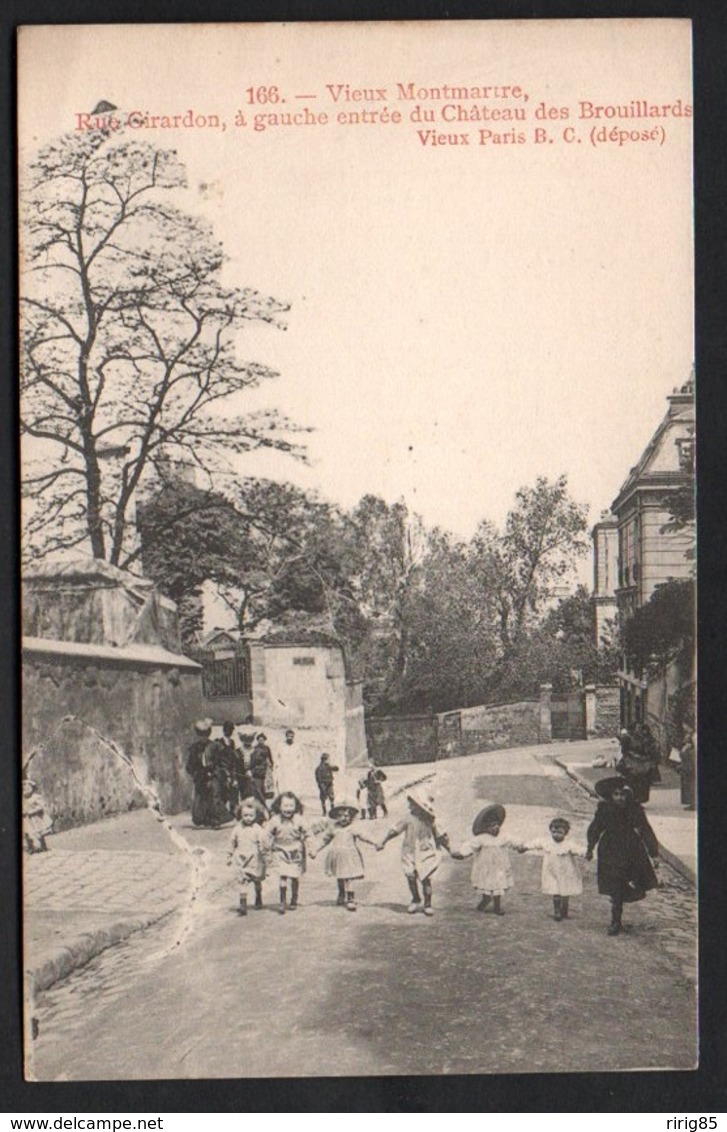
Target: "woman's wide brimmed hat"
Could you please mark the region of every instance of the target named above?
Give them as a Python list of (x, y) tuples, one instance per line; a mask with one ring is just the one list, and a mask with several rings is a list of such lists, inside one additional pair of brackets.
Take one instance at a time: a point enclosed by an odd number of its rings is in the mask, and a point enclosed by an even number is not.
[(418, 808), (431, 817), (435, 817), (435, 801), (433, 796), (430, 792), (420, 789), (415, 789), (407, 793), (407, 799), (411, 802)]
[(351, 800), (342, 800), (339, 802), (333, 804), (329, 811), (329, 817), (336, 819), (346, 812), (348, 812), (357, 815), (360, 807)]
[(562, 828), (567, 833), (571, 829), (569, 820), (560, 814), (559, 816), (554, 817), (549, 824), (549, 828), (552, 830), (558, 828)]
[(599, 780), (595, 783), (594, 790), (599, 797), (607, 801), (611, 800), (614, 790), (618, 789), (629, 793), (632, 793), (625, 779), (619, 776), (611, 776), (611, 777)]
[(200, 734), (207, 734), (212, 730), (213, 722), (210, 718), (205, 718), (194, 723), (194, 730)]
[(506, 809), (500, 804), (491, 804), (482, 809), (475, 818), (472, 829), (473, 835), (477, 836), (482, 833), (488, 828), (495, 824), (502, 825), (506, 816)]

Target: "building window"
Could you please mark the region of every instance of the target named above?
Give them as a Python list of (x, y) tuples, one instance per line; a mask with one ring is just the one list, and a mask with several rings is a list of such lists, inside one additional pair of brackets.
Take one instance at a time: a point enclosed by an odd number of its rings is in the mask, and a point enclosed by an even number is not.
[(315, 658), (310, 656), (297, 656), (293, 658), (293, 665), (304, 666), (315, 666)]

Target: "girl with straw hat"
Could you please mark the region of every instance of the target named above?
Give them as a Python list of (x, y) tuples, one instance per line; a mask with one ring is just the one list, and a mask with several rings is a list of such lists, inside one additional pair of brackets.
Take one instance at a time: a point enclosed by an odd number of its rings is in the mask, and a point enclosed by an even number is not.
[(501, 804), (490, 804), (482, 809), (475, 818), (472, 829), (473, 838), (451, 854), (459, 860), (472, 856), (473, 860), (471, 884), (481, 895), (476, 910), (484, 912), (491, 901), (494, 913), (499, 916), (505, 915), (501, 903), (502, 895), (513, 886), (513, 874), (508, 849), (512, 848), (522, 852), (525, 848), (522, 844), (507, 838), (500, 840), (500, 831), (506, 817), (506, 810)]
[(388, 831), (377, 847), (380, 851), (389, 840), (403, 834), (401, 862), (409, 886), (411, 897), (408, 912), (415, 913), (423, 908), (418, 884), (421, 880), (424, 901), (423, 910), (425, 915), (432, 916), (432, 877), (440, 862), (439, 846), (443, 846), (450, 852), (448, 835), (438, 831), (435, 824), (434, 798), (430, 793), (420, 788), (411, 791), (407, 796), (410, 811)]
[[(354, 881), (362, 879), (365, 875), (363, 858), (359, 846), (360, 841), (374, 846), (378, 845), (374, 838), (350, 827), (358, 814), (357, 803), (345, 800), (333, 805), (329, 812), (330, 822), (322, 837), (322, 847), (329, 846), (325, 864), (326, 875), (336, 878), (338, 888), (337, 905), (344, 906), (351, 912), (356, 911)], [(311, 850), (309, 854), (311, 858), (316, 856), (316, 850)]]

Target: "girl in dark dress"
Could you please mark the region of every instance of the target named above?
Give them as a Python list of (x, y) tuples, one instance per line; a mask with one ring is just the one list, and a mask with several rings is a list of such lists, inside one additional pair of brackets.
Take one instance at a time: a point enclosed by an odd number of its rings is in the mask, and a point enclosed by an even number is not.
[(594, 848), (598, 846), (597, 880), (599, 892), (611, 898), (612, 916), (608, 934), (614, 936), (621, 932), (623, 904), (643, 899), (647, 891), (659, 887), (653, 866), (658, 867), (658, 842), (640, 804), (635, 801), (629, 787), (622, 778), (612, 777), (598, 782), (595, 787), (596, 793), (603, 799), (598, 805), (595, 816), (587, 832), (587, 860), (592, 859)]

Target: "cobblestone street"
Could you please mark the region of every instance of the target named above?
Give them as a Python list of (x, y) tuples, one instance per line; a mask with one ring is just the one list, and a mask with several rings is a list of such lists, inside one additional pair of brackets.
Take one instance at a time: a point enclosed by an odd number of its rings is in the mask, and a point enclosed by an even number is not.
[[(627, 933), (608, 939), (608, 901), (597, 894), (594, 865), (584, 865), (584, 895), (571, 900), (572, 919), (554, 923), (550, 898), (540, 892), (540, 857), (513, 854), (515, 888), (504, 897), (505, 916), (477, 913), (468, 863), (444, 858), (434, 882), (435, 917), (406, 914), (407, 893), (396, 841), (379, 854), (365, 846), (367, 879), (357, 885), (358, 912), (335, 907), (335, 883), (323, 874), (322, 857), (312, 862), (301, 884), (302, 907), (294, 914), (277, 915), (275, 882), (265, 883), (266, 908), (241, 920), (235, 913), (236, 888), (224, 863), (229, 831), (188, 833), (210, 848), (210, 860), (191, 920), (189, 908), (129, 938), (35, 999), (38, 1032), (30, 1068), (37, 1079), (84, 1079), (598, 1071), (637, 1068), (691, 1068), (696, 1062), (695, 891), (667, 866), (662, 866), (660, 890), (626, 911)], [(508, 811), (505, 832), (516, 838), (542, 837), (555, 810), (569, 814), (573, 837), (582, 838), (594, 803), (545, 753), (494, 752), (441, 765), (434, 788), (443, 827), (455, 846), (468, 837), (472, 818), (485, 799), (504, 801)], [(403, 798), (391, 810), (403, 811)]]

